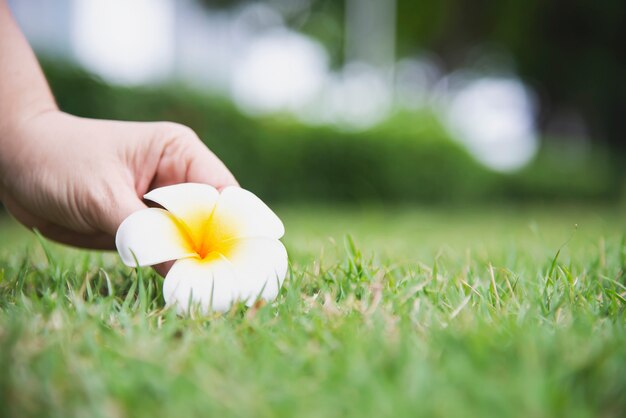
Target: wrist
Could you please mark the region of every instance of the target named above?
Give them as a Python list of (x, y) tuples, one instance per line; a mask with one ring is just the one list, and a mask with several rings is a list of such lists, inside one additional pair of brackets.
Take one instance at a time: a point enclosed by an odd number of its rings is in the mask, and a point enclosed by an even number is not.
[(44, 101), (39, 103), (34, 103), (21, 109), (17, 109), (4, 115), (0, 119), (0, 145), (3, 145), (7, 142), (12, 141), (11, 138), (24, 129), (24, 127), (35, 119), (42, 115), (54, 112), (60, 112), (55, 102)]
[(28, 111), (4, 119), (4, 123), (0, 124), (0, 198), (11, 189), (10, 185), (16, 182), (29, 164), (33, 162), (31, 158), (42, 145), (37, 143), (42, 137), (36, 132), (42, 129), (33, 129), (38, 126), (46, 125), (55, 118), (54, 114), (62, 114), (55, 105), (43, 105), (35, 106)]

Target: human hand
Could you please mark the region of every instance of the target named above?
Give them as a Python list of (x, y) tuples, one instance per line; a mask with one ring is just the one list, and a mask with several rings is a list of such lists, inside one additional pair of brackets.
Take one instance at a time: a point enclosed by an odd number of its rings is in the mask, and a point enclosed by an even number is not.
[(0, 199), (9, 211), (25, 226), (38, 229), (44, 236), (62, 243), (93, 249), (113, 249), (116, 230), (122, 221), (133, 212), (146, 207), (141, 198), (147, 191), (157, 187), (184, 182), (207, 183), (219, 189), (238, 183), (225, 166), (199, 139), (192, 130), (182, 125), (166, 122), (123, 122), (81, 118), (50, 109), (25, 120), (1, 133), (3, 141), (0, 157)]

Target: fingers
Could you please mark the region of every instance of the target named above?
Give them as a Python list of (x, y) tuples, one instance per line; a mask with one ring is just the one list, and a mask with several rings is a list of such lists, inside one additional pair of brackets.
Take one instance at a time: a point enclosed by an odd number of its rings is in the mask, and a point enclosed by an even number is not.
[[(150, 170), (153, 180), (150, 188), (185, 182), (193, 182), (209, 184), (219, 189), (229, 186), (237, 186), (238, 184), (234, 177), (226, 167), (200, 140), (191, 129), (181, 125), (165, 123), (166, 124), (155, 124), (157, 131), (152, 134), (156, 137), (161, 139), (158, 143), (161, 149), (159, 162), (148, 169), (146, 165), (135, 167), (127, 177), (120, 173), (114, 173), (105, 190), (100, 190), (98, 196), (93, 197), (90, 207), (97, 208), (93, 211), (94, 215), (90, 222), (96, 229), (114, 237), (120, 224), (131, 214), (146, 207), (135, 189), (137, 179), (147, 174), (145, 169)], [(140, 147), (135, 150), (141, 154), (156, 151)], [(146, 161), (146, 156), (139, 156), (136, 161)]]
[(41, 234), (47, 238), (60, 243), (84, 248), (108, 250), (115, 248), (113, 236), (105, 233), (81, 233), (46, 220), (32, 214), (26, 210), (13, 199), (6, 198), (4, 203), (11, 214), (21, 223), (30, 229), (37, 229)]
[(43, 236), (59, 243), (87, 249), (100, 250), (115, 250), (115, 246), (114, 237), (108, 234), (103, 233), (87, 234), (78, 233), (69, 229), (53, 224), (45, 224), (40, 227), (39, 231)]
[(95, 211), (95, 217), (94, 222), (98, 227), (98, 229), (115, 238), (117, 230), (122, 222), (130, 215), (138, 210), (145, 209), (146, 206), (138, 196), (134, 190), (129, 187), (133, 184), (128, 185), (123, 183), (119, 183), (125, 185), (116, 190), (110, 190), (104, 198), (100, 199), (98, 203), (99, 209)]
[(237, 186), (238, 184), (234, 177), (218, 157), (207, 148), (192, 130), (185, 126), (167, 123), (158, 125), (156, 136), (162, 139), (160, 145), (162, 151), (150, 189), (179, 183), (190, 182), (205, 183), (220, 189), (229, 186)]
[(133, 190), (125, 183), (111, 181), (111, 186), (115, 185), (115, 187), (102, 190), (94, 196), (87, 200), (88, 204), (81, 208), (83, 215), (90, 225), (88, 229), (81, 230), (55, 222), (44, 221), (36, 226), (44, 236), (62, 243), (89, 249), (115, 249), (115, 235), (120, 224), (131, 214), (146, 207)]

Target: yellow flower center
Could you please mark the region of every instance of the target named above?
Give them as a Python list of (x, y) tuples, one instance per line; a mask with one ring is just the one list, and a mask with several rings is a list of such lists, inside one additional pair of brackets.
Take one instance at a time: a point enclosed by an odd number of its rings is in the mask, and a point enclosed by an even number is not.
[(183, 239), (184, 245), (191, 251), (195, 252), (201, 260), (209, 261), (221, 255), (227, 257), (232, 250), (236, 233), (235, 223), (223, 216), (214, 216), (214, 214), (199, 213), (192, 216), (185, 216), (185, 222), (173, 216), (173, 218)]

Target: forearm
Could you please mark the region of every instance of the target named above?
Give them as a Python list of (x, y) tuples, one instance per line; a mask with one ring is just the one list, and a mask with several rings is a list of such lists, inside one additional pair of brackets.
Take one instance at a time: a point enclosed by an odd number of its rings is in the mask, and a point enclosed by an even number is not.
[(33, 52), (13, 18), (5, 0), (0, 0), (0, 201), (3, 201), (7, 185), (23, 158), (23, 154), (33, 145), (24, 144), (25, 136), (19, 134), (20, 130), (29, 120), (48, 111), (58, 109), (43, 73)]
[(7, 146), (9, 131), (29, 118), (46, 111), (57, 109), (55, 102), (42, 71), (32, 50), (12, 17), (8, 6), (5, 0), (0, 0), (0, 149), (3, 154)]

